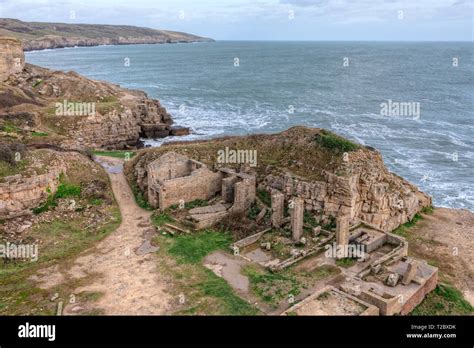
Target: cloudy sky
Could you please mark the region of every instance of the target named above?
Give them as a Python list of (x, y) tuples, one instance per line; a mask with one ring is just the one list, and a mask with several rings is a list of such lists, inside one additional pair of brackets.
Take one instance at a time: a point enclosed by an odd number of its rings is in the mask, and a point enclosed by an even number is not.
[(474, 0), (92, 0), (0, 0), (0, 17), (14, 18), (29, 21), (112, 24), (127, 24), (162, 29), (184, 31), (221, 40), (409, 40), (473, 41)]

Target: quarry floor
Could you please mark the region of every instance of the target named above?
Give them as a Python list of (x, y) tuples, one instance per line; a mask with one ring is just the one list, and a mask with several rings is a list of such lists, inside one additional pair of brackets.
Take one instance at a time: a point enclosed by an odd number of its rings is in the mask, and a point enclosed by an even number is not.
[[(53, 289), (61, 283), (85, 280), (74, 290), (74, 294), (86, 292), (103, 294), (92, 304), (94, 308), (83, 308), (84, 304), (65, 303), (63, 314), (70, 315), (79, 314), (96, 309), (98, 313), (108, 315), (161, 315), (173, 312), (173, 299), (168, 290), (173, 285), (157, 266), (164, 261), (154, 252), (142, 253), (143, 248), (153, 231), (150, 219), (152, 212), (140, 208), (136, 203), (129, 185), (123, 172), (123, 161), (117, 158), (97, 156), (97, 160), (105, 169), (109, 176), (114, 194), (122, 215), (122, 223), (118, 229), (78, 257), (66, 268), (51, 267), (40, 271), (36, 279), (41, 289)], [(431, 214), (425, 214), (405, 235), (409, 242), (409, 254), (427, 261), (440, 269), (440, 281), (450, 283), (463, 292), (464, 296), (470, 303), (474, 305), (474, 213), (464, 210), (438, 208)], [(225, 279), (238, 295), (257, 307), (261, 307), (249, 288), (248, 278), (240, 273), (240, 261), (236, 260), (236, 264), (229, 262), (228, 257), (217, 251), (206, 258), (203, 263), (219, 276)], [(259, 309), (266, 314), (278, 314), (283, 308), (271, 311), (263, 307)], [(227, 267), (219, 267), (223, 257)], [(298, 266), (311, 263), (310, 258)]]

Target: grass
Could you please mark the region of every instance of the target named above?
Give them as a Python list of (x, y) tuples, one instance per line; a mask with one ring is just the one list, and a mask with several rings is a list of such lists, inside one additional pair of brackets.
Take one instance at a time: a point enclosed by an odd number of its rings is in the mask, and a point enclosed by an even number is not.
[(271, 272), (260, 269), (254, 266), (248, 266), (243, 269), (243, 273), (248, 277), (250, 282), (252, 291), (265, 302), (276, 308), (283, 299), (289, 298), (290, 295), (296, 296), (300, 293), (302, 285), (297, 279), (296, 276), (285, 272)]
[(129, 182), (130, 187), (134, 196), (135, 201), (138, 206), (146, 210), (153, 210), (149, 203), (145, 198), (144, 195), (137, 185), (136, 182)]
[(243, 315), (254, 315), (258, 312), (247, 303), (247, 302), (236, 295), (231, 287), (224, 279), (217, 276), (210, 270), (206, 269), (205, 270), (206, 277), (204, 281), (198, 284), (198, 288), (202, 291), (203, 295), (212, 297), (220, 300), (223, 305), (223, 309), (225, 313)]
[(28, 164), (28, 159), (24, 159), (13, 165), (3, 161), (0, 161), (0, 178), (4, 178), (5, 177), (19, 174), (23, 172), (27, 166)]
[(340, 153), (349, 152), (357, 150), (360, 146), (353, 142), (335, 134), (326, 130), (321, 130), (320, 134), (317, 135), (315, 139), (316, 143), (317, 143), (323, 147), (336, 152)]
[(336, 261), (336, 265), (340, 267), (348, 268), (355, 264), (357, 260), (352, 258), (343, 258), (341, 259), (337, 259)]
[(152, 215), (151, 220), (153, 224), (157, 227), (159, 227), (165, 224), (166, 223), (170, 223), (174, 222), (174, 219), (172, 217), (165, 213), (159, 213), (161, 214), (156, 214)]
[(128, 156), (129, 159), (136, 155), (136, 153), (132, 151), (92, 151), (93, 154), (98, 156), (102, 156), (118, 158), (123, 159), (125, 160)]
[(270, 193), (265, 190), (259, 190), (261, 189), (257, 190), (257, 196), (266, 206), (271, 207), (271, 197)]
[(32, 86), (34, 88), (40, 85), (43, 81), (44, 80), (39, 79), (33, 83)]
[(14, 123), (9, 122), (5, 122), (1, 128), (2, 131), (8, 133), (17, 133), (21, 131), (21, 129), (13, 124)]
[[(33, 281), (28, 279), (39, 270), (57, 264), (62, 265), (103, 238), (120, 225), (121, 219), (118, 207), (110, 207), (111, 220), (106, 224), (95, 230), (88, 230), (83, 227), (84, 218), (80, 218), (64, 221), (57, 219), (50, 222), (43, 222), (35, 226), (30, 233), (31, 237), (42, 241), (38, 248), (38, 262), (20, 261), (4, 263), (0, 271), (0, 315), (55, 315), (56, 304), (50, 301), (51, 291), (39, 289)], [(55, 292), (69, 295), (75, 286), (74, 282), (67, 284), (62, 284), (55, 288)]]
[(446, 284), (438, 284), (434, 291), (433, 291), (426, 296), (422, 303), (417, 306), (410, 314), (415, 316), (420, 315), (438, 315), (442, 316), (449, 315), (474, 315), (474, 309), (467, 300), (464, 299), (462, 293), (458, 290)]
[(199, 199), (197, 199), (191, 202), (185, 203), (185, 209), (189, 210), (194, 208), (207, 206), (209, 205), (208, 201)]
[(37, 132), (35, 131), (31, 133), (32, 136), (37, 137), (45, 137), (49, 136), (49, 134), (44, 132)]
[[(230, 236), (224, 233), (213, 231), (204, 231), (199, 233), (187, 235), (180, 235), (174, 238), (170, 238), (158, 235), (153, 240), (163, 247), (157, 252), (160, 260), (159, 266), (162, 272), (172, 278), (170, 291), (176, 298), (176, 304), (178, 297), (184, 296), (186, 302), (177, 304), (173, 314), (180, 315), (254, 315), (259, 314), (258, 310), (237, 295), (232, 288), (223, 278), (219, 277), (202, 264), (203, 257), (216, 250), (229, 247), (230, 241)], [(166, 214), (160, 214), (159, 221), (167, 220)]]
[(174, 245), (167, 251), (177, 259), (179, 263), (188, 263), (195, 264), (201, 262), (206, 255), (216, 250), (223, 249), (227, 249), (232, 241), (231, 236), (227, 233), (211, 231), (204, 231), (193, 234), (187, 235), (178, 235), (174, 240)]
[(303, 218), (304, 224), (306, 224), (312, 227), (315, 227), (319, 225), (317, 221), (316, 220), (313, 215), (306, 211), (304, 211), (304, 215)]
[(33, 210), (33, 214), (39, 214), (43, 212), (47, 211), (51, 208), (57, 206), (57, 199), (60, 199), (70, 197), (80, 197), (81, 193), (81, 186), (71, 184), (66, 182), (62, 174), (60, 178), (60, 183), (55, 193), (50, 193), (47, 198), (46, 202), (41, 205)]
[(417, 222), (423, 219), (422, 215), (418, 214), (416, 214), (413, 218), (413, 219), (404, 224), (400, 226), (396, 229), (391, 232), (402, 237), (407, 238), (409, 237), (409, 229), (410, 229), (415, 226)]

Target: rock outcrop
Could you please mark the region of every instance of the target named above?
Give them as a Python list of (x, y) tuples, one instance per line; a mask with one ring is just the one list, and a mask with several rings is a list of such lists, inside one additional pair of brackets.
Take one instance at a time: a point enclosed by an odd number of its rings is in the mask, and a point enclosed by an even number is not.
[(214, 41), (212, 39), (201, 37), (194, 35), (185, 33), (163, 30), (159, 30), (132, 26), (112, 25), (80, 24), (52, 23), (26, 22), (14, 19), (0, 19), (0, 35), (6, 35), (19, 38), (22, 41), (25, 51), (73, 47), (108, 45), (149, 44), (202, 42)]
[(23, 70), (25, 63), (25, 58), (22, 47), (21, 42), (13, 38), (5, 37), (0, 37), (0, 82), (6, 81), (10, 75), (20, 72)]
[(385, 231), (391, 231), (410, 220), (425, 207), (432, 206), (431, 198), (406, 180), (388, 171), (379, 152), (373, 149), (359, 146), (352, 151), (344, 153), (320, 145), (315, 140), (321, 130), (302, 127), (295, 127), (279, 134), (236, 137), (199, 142), (167, 145), (160, 148), (147, 150), (134, 158), (127, 169), (129, 180), (135, 181), (146, 197), (147, 185), (147, 165), (166, 151), (172, 151), (186, 155), (193, 159), (206, 163), (210, 168), (218, 166), (216, 155), (219, 149), (237, 147), (243, 149), (251, 149), (258, 152), (258, 166), (250, 170), (256, 170), (258, 188), (269, 193), (280, 191), (284, 196), (286, 207), (292, 199), (299, 198), (303, 200), (305, 211), (310, 214), (323, 225), (329, 225), (339, 217), (347, 217), (352, 225), (365, 222)]
[[(158, 100), (150, 99), (144, 92), (124, 89), (117, 85), (88, 79), (74, 72), (53, 71), (32, 65), (21, 65), (20, 69), (6, 68), (9, 72), (8, 79), (0, 92), (0, 127), (3, 119), (14, 123), (18, 131), (8, 133), (9, 137), (15, 136), (15, 141), (28, 142), (35, 140), (30, 135), (32, 131), (46, 136), (42, 140), (69, 148), (89, 148), (122, 149), (140, 146), (140, 137), (162, 138), (171, 135), (181, 135), (189, 133), (186, 128), (174, 127), (171, 117)], [(34, 124), (23, 127), (20, 121), (24, 118), (14, 116), (28, 113)], [(23, 55), (18, 41), (8, 39), (9, 45), (15, 48), (17, 53)]]
[[(66, 172), (66, 166), (63, 154), (48, 150), (41, 150), (43, 153), (29, 154), (30, 168), (21, 174), (1, 178), (0, 187), (0, 218), (5, 219), (28, 214), (51, 194), (55, 192), (59, 184), (60, 175)], [(39, 167), (42, 167), (40, 175), (35, 169)], [(47, 159), (48, 163), (42, 163)]]
[(331, 217), (348, 216), (352, 226), (362, 222), (366, 222), (384, 231), (391, 231), (410, 220), (424, 207), (432, 205), (431, 197), (420, 191), (417, 187), (400, 177), (388, 171), (383, 162), (381, 155), (377, 151), (361, 150), (348, 154), (347, 162), (343, 162), (340, 168), (333, 172), (323, 171), (324, 180), (318, 181), (305, 179), (294, 175), (290, 172), (278, 175), (273, 174), (267, 175), (261, 183), (261, 187), (268, 191), (277, 190), (284, 193), (287, 199), (295, 196), (304, 199), (306, 210), (318, 216), (326, 223), (330, 223)]

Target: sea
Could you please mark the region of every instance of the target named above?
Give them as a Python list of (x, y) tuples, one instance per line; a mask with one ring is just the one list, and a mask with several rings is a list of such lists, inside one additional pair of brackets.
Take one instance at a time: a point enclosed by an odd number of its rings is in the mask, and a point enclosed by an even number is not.
[[(206, 43), (84, 47), (26, 52), (26, 62), (57, 70), (75, 71), (90, 78), (112, 82), (127, 88), (143, 90), (151, 97), (158, 99), (172, 115), (176, 124), (191, 127), (194, 134), (178, 138), (182, 140), (206, 139), (219, 136), (279, 132), (296, 125), (325, 128), (365, 145), (372, 146), (380, 151), (389, 170), (407, 179), (432, 196), (435, 206), (474, 209), (474, 42), (299, 42), (219, 41)], [(177, 139), (170, 138), (145, 141), (148, 146), (160, 146), (163, 142)]]

